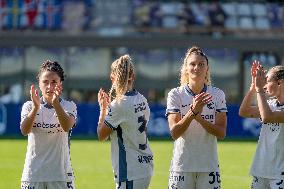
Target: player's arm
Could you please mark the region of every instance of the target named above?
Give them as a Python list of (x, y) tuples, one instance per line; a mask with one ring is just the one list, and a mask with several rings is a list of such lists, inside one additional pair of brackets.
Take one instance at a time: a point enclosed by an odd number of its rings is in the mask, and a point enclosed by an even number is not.
[(186, 115), (182, 118), (180, 113), (169, 113), (168, 116), (168, 121), (171, 135), (174, 140), (178, 139), (187, 129), (189, 126), (192, 120), (194, 119), (195, 115), (191, 110), (189, 111), (188, 111)]
[(255, 94), (255, 90), (251, 88), (247, 93), (244, 98), (240, 106), (239, 111), (239, 115), (243, 117), (255, 118), (259, 118), (260, 117), (260, 113), (258, 107), (253, 105), (252, 106), (254, 96)]
[(99, 141), (101, 141), (105, 140), (109, 137), (113, 130), (109, 127), (103, 122), (101, 123), (102, 122), (98, 122), (97, 131), (97, 133)]
[(22, 121), (21, 126), (20, 125), (21, 132), (24, 136), (28, 135), (31, 131), (33, 126), (33, 124), (35, 120), (36, 115), (39, 108), (34, 106), (33, 106), (31, 110), (28, 114), (26, 118)]
[(100, 113), (99, 120), (97, 127), (97, 133), (99, 141), (101, 141), (105, 140), (109, 137), (113, 130), (113, 129), (108, 126), (104, 121), (107, 114), (107, 109), (100, 109)]
[(206, 104), (211, 100), (212, 96), (208, 93), (206, 93), (202, 92), (194, 97), (193, 102), (193, 103), (190, 107), (188, 112), (187, 113), (184, 117), (181, 117), (181, 115), (176, 113), (169, 114), (168, 117), (169, 126), (172, 138), (175, 140), (177, 139), (186, 131), (193, 119), (195, 119), (198, 114), (202, 111), (202, 109), (204, 106)]
[(70, 114), (66, 113), (64, 109), (62, 107), (59, 101), (60, 100), (53, 102), (53, 106), (56, 112), (58, 120), (60, 124), (60, 125), (65, 132), (67, 132), (74, 126), (76, 121), (74, 117)]
[(102, 89), (100, 89), (98, 93), (98, 101), (100, 108), (100, 112), (99, 119), (97, 127), (97, 133), (99, 141), (105, 140), (109, 137), (113, 130), (109, 126), (104, 123), (107, 113), (107, 108), (109, 104), (109, 98), (106, 92)]
[(196, 121), (200, 123), (203, 128), (209, 133), (215, 136), (219, 139), (224, 139), (226, 135), (227, 121), (227, 116), (226, 112), (217, 112), (216, 115), (215, 124), (212, 123), (202, 118), (201, 114), (198, 114), (195, 119), (196, 119)]
[(241, 104), (239, 111), (239, 115), (243, 117), (255, 118), (259, 118), (260, 116), (259, 110), (257, 106), (252, 105), (254, 96), (256, 92), (255, 89), (255, 80), (257, 68), (260, 64), (258, 61), (254, 61), (252, 64), (251, 71), (251, 85), (249, 90), (245, 96)]
[(21, 132), (24, 136), (28, 135), (31, 131), (36, 117), (37, 111), (39, 110), (40, 106), (40, 100), (38, 90), (35, 89), (35, 88), (33, 84), (30, 89), (30, 95), (32, 102), (32, 104), (24, 104), (23, 108), (22, 113), (24, 117), (24, 120), (22, 121), (20, 126)]
[(263, 89), (258, 93), (257, 94), (257, 100), (261, 117), (262, 122), (267, 123), (284, 123), (284, 112), (282, 111), (275, 111), (273, 112), (270, 108), (268, 104), (266, 99), (264, 90)]

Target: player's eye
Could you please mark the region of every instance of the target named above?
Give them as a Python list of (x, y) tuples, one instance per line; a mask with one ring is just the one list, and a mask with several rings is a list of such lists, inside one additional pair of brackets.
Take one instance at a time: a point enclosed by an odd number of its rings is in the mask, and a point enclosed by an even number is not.
[(206, 65), (203, 63), (199, 63), (198, 66), (200, 67), (204, 67)]

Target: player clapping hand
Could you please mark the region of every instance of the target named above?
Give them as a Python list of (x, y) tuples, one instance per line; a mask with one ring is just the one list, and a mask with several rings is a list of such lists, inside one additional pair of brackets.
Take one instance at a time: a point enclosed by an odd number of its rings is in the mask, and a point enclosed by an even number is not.
[(31, 85), (30, 94), (31, 99), (33, 103), (34, 108), (39, 109), (40, 104), (40, 100), (39, 93), (37, 89), (35, 89), (34, 85)]
[(108, 107), (110, 100), (110, 99), (107, 93), (102, 89), (100, 89), (98, 93), (98, 101), (100, 108), (101, 112), (102, 110), (106, 110), (107, 106)]

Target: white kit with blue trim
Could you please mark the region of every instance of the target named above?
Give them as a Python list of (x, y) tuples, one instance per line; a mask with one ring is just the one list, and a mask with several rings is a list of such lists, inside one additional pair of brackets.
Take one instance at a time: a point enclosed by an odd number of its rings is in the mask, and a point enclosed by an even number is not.
[(135, 90), (126, 93), (120, 100), (113, 100), (110, 105), (108, 109), (108, 114), (105, 119), (104, 123), (114, 130), (113, 131), (110, 136), (111, 140), (111, 145), (112, 163), (114, 174), (114, 178), (116, 182), (121, 182), (144, 178), (152, 176), (153, 168), (153, 157), (152, 152), (149, 145), (146, 133), (147, 128), (147, 124), (149, 120), (150, 112), (146, 98)]
[[(217, 153), (217, 137), (207, 132), (196, 120), (192, 120), (192, 121), (186, 131), (179, 138), (175, 140), (173, 153), (173, 157), (171, 163), (170, 171), (183, 172), (219, 172), (218, 158)], [(190, 88), (186, 85), (175, 88), (170, 91), (167, 98), (167, 106), (166, 115), (173, 113), (179, 113), (183, 118), (189, 110), (192, 103), (195, 95)], [(221, 112), (227, 112), (225, 97), (223, 91), (217, 88), (210, 86), (204, 86), (203, 91), (211, 94), (213, 98), (208, 104), (204, 106), (201, 116), (206, 120), (210, 122), (215, 123), (216, 113)]]

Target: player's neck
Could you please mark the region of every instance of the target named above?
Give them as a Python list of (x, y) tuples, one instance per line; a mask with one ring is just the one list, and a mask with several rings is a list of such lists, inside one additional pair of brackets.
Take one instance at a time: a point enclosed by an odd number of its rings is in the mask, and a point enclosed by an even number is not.
[(133, 89), (133, 84), (131, 83), (129, 83), (127, 87), (127, 91), (132, 91)]
[(188, 85), (188, 87), (192, 90), (194, 94), (198, 94), (202, 92), (200, 91), (202, 91), (204, 87), (204, 83), (202, 82), (203, 83), (199, 82), (201, 83), (195, 82), (189, 82)]

